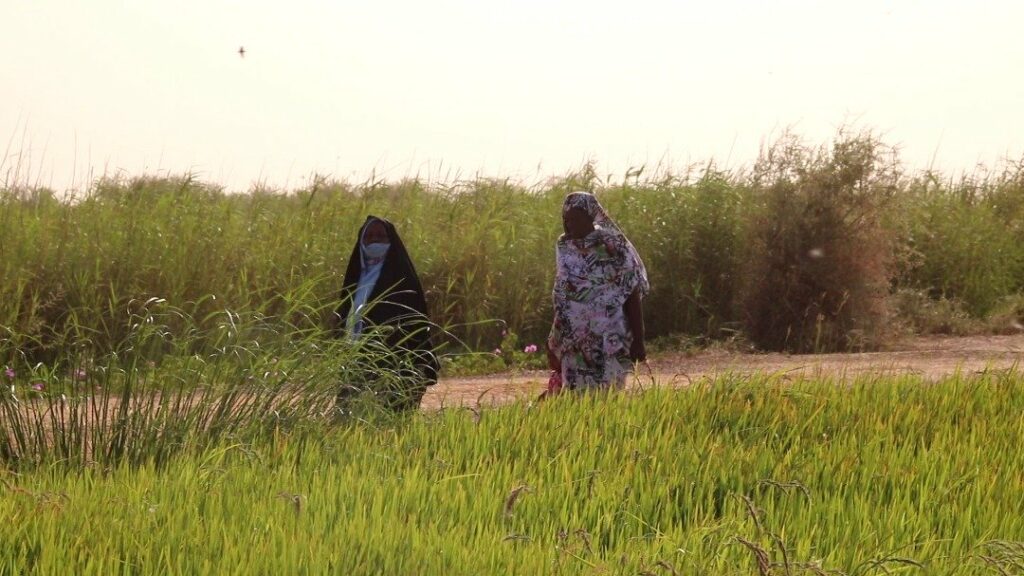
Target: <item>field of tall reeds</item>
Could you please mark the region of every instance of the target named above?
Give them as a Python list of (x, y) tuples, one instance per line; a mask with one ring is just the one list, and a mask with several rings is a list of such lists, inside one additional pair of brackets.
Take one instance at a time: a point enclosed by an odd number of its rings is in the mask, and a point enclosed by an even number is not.
[(900, 166), (896, 153), (870, 134), (842, 135), (818, 148), (788, 135), (766, 149), (754, 167), (725, 173), (710, 166), (681, 173), (632, 174), (623, 181), (600, 177), (593, 167), (531, 187), (497, 180), (477, 180), (428, 185), (417, 181), (350, 183), (316, 179), (306, 189), (229, 194), (191, 177), (101, 179), (77, 197), (66, 198), (44, 189), (10, 185), (0, 191), (0, 328), (23, 339), (0, 348), (0, 361), (9, 362), (14, 349), (41, 360), (60, 347), (72, 326), (89, 327), (93, 343), (108, 349), (125, 336), (122, 318), (137, 303), (158, 297), (200, 319), (222, 310), (247, 309), (275, 316), (297, 303), (320, 309), (336, 296), (356, 231), (368, 213), (394, 220), (421, 274), (435, 321), (478, 350), (492, 350), (508, 328), (531, 343), (543, 339), (549, 325), (554, 242), (561, 229), (559, 206), (566, 191), (593, 190), (638, 247), (648, 266), (653, 291), (647, 301), (649, 334), (715, 339), (742, 335), (760, 347), (802, 352), (878, 347), (895, 331), (950, 332), (1015, 329), (1024, 306), (1024, 165), (1015, 164), (958, 177), (913, 172)]

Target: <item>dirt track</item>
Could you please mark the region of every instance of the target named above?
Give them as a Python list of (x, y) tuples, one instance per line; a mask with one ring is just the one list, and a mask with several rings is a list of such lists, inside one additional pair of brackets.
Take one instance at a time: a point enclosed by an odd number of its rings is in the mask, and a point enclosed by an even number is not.
[[(791, 374), (822, 375), (850, 378), (865, 374), (917, 374), (932, 380), (960, 371), (967, 373), (990, 369), (1007, 369), (1020, 363), (1024, 349), (1024, 335), (1008, 336), (932, 337), (909, 340), (889, 351), (869, 353), (809, 355), (765, 354), (747, 354), (710, 350), (690, 356), (672, 353), (652, 355), (650, 362), (654, 380), (658, 385), (683, 386), (702, 377), (728, 372), (749, 373), (765, 373), (786, 372)], [(478, 399), (484, 405), (503, 404), (523, 397), (533, 398), (543, 390), (547, 373), (538, 371), (473, 378), (443, 379), (429, 390), (423, 401), (423, 408), (436, 408), (442, 406), (475, 405)], [(650, 377), (641, 373), (644, 385), (651, 381)]]

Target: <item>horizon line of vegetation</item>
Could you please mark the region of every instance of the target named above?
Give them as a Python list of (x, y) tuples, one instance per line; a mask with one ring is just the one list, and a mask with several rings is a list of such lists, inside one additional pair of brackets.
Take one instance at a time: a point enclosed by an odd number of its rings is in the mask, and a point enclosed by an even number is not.
[(803, 352), (879, 348), (903, 333), (1020, 332), (1024, 308), (1024, 161), (954, 179), (930, 171), (907, 176), (894, 149), (870, 132), (839, 132), (831, 142), (816, 147), (789, 133), (768, 146), (750, 169), (726, 174), (709, 165), (682, 174), (631, 172), (618, 183), (601, 178), (592, 164), (534, 189), (494, 178), (429, 185), (416, 180), (354, 184), (317, 178), (306, 187), (289, 192), (260, 189), (234, 196), (190, 176), (100, 179), (81, 197), (61, 198), (51, 190), (8, 185), (0, 190), (0, 329), (12, 335), (0, 349), (0, 362), (10, 362), (15, 351), (41, 361), (59, 354), (70, 330), (89, 329), (95, 346), (107, 351), (125, 337), (124, 313), (135, 303), (161, 298), (201, 319), (222, 310), (254, 310), (275, 318), (294, 302), (324, 310), (336, 298), (355, 234), (367, 213), (387, 217), (397, 225), (420, 273), (434, 322), (475, 350), (493, 350), (511, 332), (523, 343), (543, 342), (550, 322), (554, 242), (560, 232), (560, 204), (565, 193), (579, 189), (594, 192), (638, 248), (649, 270), (652, 290), (646, 301), (648, 335), (697, 343), (740, 338), (761, 349)]

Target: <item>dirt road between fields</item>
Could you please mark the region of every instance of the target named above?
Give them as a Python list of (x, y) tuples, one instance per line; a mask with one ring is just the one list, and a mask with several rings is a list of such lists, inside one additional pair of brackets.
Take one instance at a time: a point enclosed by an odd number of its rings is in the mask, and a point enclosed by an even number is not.
[[(808, 355), (793, 355), (774, 353), (757, 354), (710, 350), (694, 354), (664, 353), (653, 355), (649, 358), (650, 374), (644, 369), (627, 386), (632, 387), (656, 385), (680, 387), (706, 377), (727, 373), (751, 374), (758, 373), (785, 373), (791, 376), (824, 376), (846, 379), (875, 374), (881, 375), (914, 374), (931, 381), (960, 371), (965, 374), (989, 370), (1003, 370), (1017, 366), (1024, 357), (1024, 335), (1008, 336), (936, 337), (914, 338), (883, 352)], [(498, 405), (524, 398), (533, 399), (545, 388), (547, 374), (544, 370), (468, 378), (445, 378), (429, 390), (421, 405), (426, 409), (448, 406)]]

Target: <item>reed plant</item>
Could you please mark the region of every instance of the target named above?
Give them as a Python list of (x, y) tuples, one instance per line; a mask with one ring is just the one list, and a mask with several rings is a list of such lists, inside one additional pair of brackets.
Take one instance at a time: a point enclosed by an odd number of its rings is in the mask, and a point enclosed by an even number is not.
[(909, 182), (898, 206), (904, 214), (901, 230), (910, 265), (905, 268), (902, 283), (926, 291), (935, 299), (951, 299), (960, 302), (973, 318), (985, 318), (1024, 288), (1024, 252), (1021, 248), (1024, 240), (1024, 164), (1009, 165), (999, 174), (980, 173), (954, 180), (929, 172)]
[[(594, 166), (532, 186), (492, 178), (429, 184), (414, 180), (352, 184), (318, 177), (299, 190), (281, 191), (256, 188), (244, 194), (227, 193), (192, 176), (101, 179), (75, 198), (42, 189), (7, 184), (0, 192), (0, 326), (26, 339), (15, 347), (44, 362), (58, 355), (66, 331), (87, 326), (94, 342), (112, 346), (127, 335), (117, 315), (134, 303), (163, 298), (199, 320), (224, 309), (282, 312), (297, 295), (314, 308), (336, 298), (356, 232), (368, 213), (394, 220), (422, 278), (433, 320), (478, 351), (490, 351), (500, 344), (502, 330), (511, 330), (528, 342), (542, 342), (550, 325), (554, 243), (561, 230), (559, 208), (565, 192), (581, 189), (595, 192), (638, 247), (650, 270), (648, 332), (653, 337), (683, 334), (698, 339), (728, 338), (742, 333), (768, 348), (827, 350), (870, 345), (879, 338), (879, 310), (893, 310), (884, 296), (907, 289), (933, 300), (956, 302), (971, 318), (983, 321), (1006, 310), (1024, 289), (1024, 171), (1019, 163), (957, 178), (911, 172), (871, 133), (841, 135), (820, 150), (802, 143), (803, 157), (781, 154), (793, 137), (768, 147), (760, 163), (750, 169), (727, 172), (709, 166), (680, 173), (635, 171), (621, 180), (599, 177)], [(771, 284), (764, 267), (792, 265), (830, 286), (798, 297), (783, 284)], [(786, 308), (791, 319), (767, 322), (776, 333), (797, 334), (790, 339), (757, 337), (757, 315)], [(789, 249), (768, 249), (772, 226), (784, 226)], [(929, 321), (904, 323), (923, 327), (949, 324)], [(799, 254), (776, 262), (770, 254)]]

